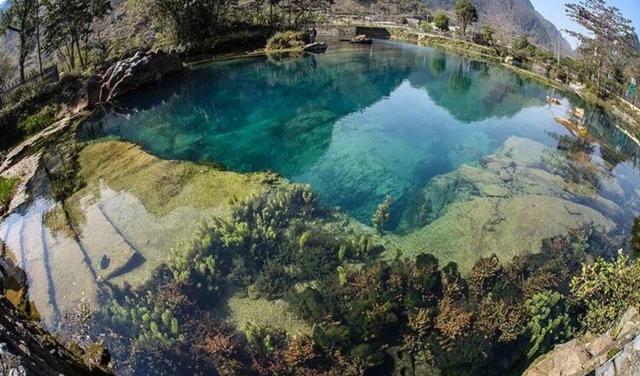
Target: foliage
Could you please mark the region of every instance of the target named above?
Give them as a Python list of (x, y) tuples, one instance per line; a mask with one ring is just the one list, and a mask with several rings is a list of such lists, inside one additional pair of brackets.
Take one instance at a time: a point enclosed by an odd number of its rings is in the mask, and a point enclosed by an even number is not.
[(0, 213), (2, 212), (5, 206), (9, 203), (12, 198), (16, 188), (20, 180), (13, 178), (8, 178), (0, 177)]
[(449, 30), (449, 17), (443, 12), (439, 12), (435, 14), (434, 19), (434, 26), (440, 30), (445, 32)]
[(479, 33), (482, 37), (483, 42), (489, 45), (491, 45), (495, 42), (494, 35), (495, 35), (495, 31), (492, 27), (487, 25), (483, 25), (480, 29)]
[(49, 105), (44, 107), (37, 113), (28, 117), (22, 121), (18, 124), (18, 128), (23, 134), (27, 136), (32, 135), (44, 129), (53, 123), (56, 119), (56, 114), (57, 112), (54, 106)]
[[(350, 230), (318, 206), (316, 196), (304, 185), (275, 186), (251, 199), (236, 202), (230, 217), (202, 227), (193, 239), (175, 250), (171, 259), (148, 284), (138, 289), (116, 289), (103, 316), (106, 326), (121, 335), (135, 334), (137, 339), (128, 344), (120, 342), (114, 346), (131, 358), (130, 364), (142, 364), (143, 358), (155, 365), (167, 358), (230, 375), (249, 373), (280, 375), (390, 373), (390, 352), (400, 352), (410, 368), (437, 368), (444, 374), (482, 374), (516, 369), (536, 355), (571, 334), (570, 318), (574, 306), (566, 305), (571, 276), (578, 272), (586, 257), (585, 246), (601, 240), (588, 231), (545, 241), (540, 253), (518, 257), (504, 265), (495, 256), (479, 260), (468, 276), (462, 276), (454, 263), (441, 267), (433, 255), (423, 254), (412, 260), (379, 261), (378, 256), (384, 249), (359, 230)], [(264, 299), (283, 299), (296, 315), (314, 328), (311, 337), (291, 337), (280, 329), (245, 321), (241, 333), (209, 316), (212, 308), (221, 305), (229, 285)]]
[(549, 291), (537, 293), (525, 303), (529, 322), (527, 326), (530, 333), (530, 346), (527, 355), (531, 360), (549, 350), (553, 345), (564, 341), (571, 337), (572, 331), (571, 321), (562, 300), (562, 295), (557, 292)]
[(469, 25), (473, 23), (478, 21), (478, 16), (476, 8), (473, 5), (470, 0), (457, 0), (454, 7), (454, 11), (459, 23), (461, 24), (463, 36), (466, 36), (466, 31)]
[(607, 330), (612, 322), (628, 307), (640, 303), (640, 264), (636, 262), (630, 262), (627, 256), (622, 254), (615, 260), (610, 262), (600, 258), (590, 264), (584, 264), (580, 273), (571, 280), (571, 299), (577, 307), (583, 311), (581, 322), (585, 328), (597, 333), (602, 333)]
[(391, 195), (387, 195), (384, 202), (378, 205), (372, 217), (372, 222), (379, 234), (383, 234), (384, 230), (384, 226), (388, 221), (390, 216), (390, 212), (391, 204), (393, 203), (393, 199)]
[(51, 83), (39, 83), (35, 85), (26, 84), (17, 89), (12, 91), (10, 95), (4, 98), (5, 102), (5, 107), (0, 110), (0, 132), (3, 137), (0, 137), (0, 150), (4, 150), (23, 139), (25, 134), (18, 129), (18, 124), (29, 116), (37, 113), (44, 107), (51, 105), (55, 107), (62, 103), (68, 103), (75, 96), (81, 85), (81, 77), (72, 75), (64, 75), (59, 82)]
[(306, 36), (303, 32), (289, 31), (279, 32), (273, 35), (268, 41), (266, 46), (266, 50), (269, 51), (285, 50), (304, 47), (305, 43)]

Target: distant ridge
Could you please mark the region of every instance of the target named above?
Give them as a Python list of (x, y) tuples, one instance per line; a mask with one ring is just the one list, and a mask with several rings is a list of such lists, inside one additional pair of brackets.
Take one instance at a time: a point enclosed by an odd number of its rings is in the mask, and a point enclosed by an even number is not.
[[(556, 26), (537, 12), (529, 0), (471, 0), (478, 10), (479, 23), (492, 25), (502, 38), (510, 39), (521, 34), (528, 34), (533, 42), (547, 48), (552, 51), (556, 50), (559, 44), (562, 54), (573, 55), (573, 51), (570, 45), (564, 38)], [(431, 11), (439, 9), (452, 10), (456, 0), (422, 0)]]

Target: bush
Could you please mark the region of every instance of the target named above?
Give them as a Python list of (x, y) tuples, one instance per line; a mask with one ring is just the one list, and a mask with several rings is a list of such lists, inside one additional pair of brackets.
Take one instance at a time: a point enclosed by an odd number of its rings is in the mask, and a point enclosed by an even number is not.
[(571, 280), (571, 297), (574, 302), (584, 313), (582, 317), (582, 323), (585, 328), (597, 333), (604, 333), (624, 310), (633, 305), (640, 303), (640, 263), (630, 262), (627, 256), (621, 254), (617, 260), (610, 262), (600, 258), (591, 264), (583, 265), (582, 272)]
[(449, 18), (444, 12), (440, 12), (435, 15), (434, 19), (434, 23), (435, 27), (442, 31), (448, 31), (449, 29)]
[(12, 178), (11, 179), (0, 177), (0, 213), (2, 212), (4, 207), (8, 204), (13, 196), (16, 187), (19, 181), (18, 179)]
[(54, 106), (50, 105), (40, 110), (39, 112), (33, 115), (29, 116), (18, 124), (18, 129), (23, 135), (28, 136), (32, 135), (44, 129), (53, 123), (56, 119), (56, 110)]
[(292, 31), (286, 31), (274, 34), (268, 41), (266, 46), (266, 50), (273, 51), (300, 48), (304, 46), (306, 41), (306, 34), (302, 32)]

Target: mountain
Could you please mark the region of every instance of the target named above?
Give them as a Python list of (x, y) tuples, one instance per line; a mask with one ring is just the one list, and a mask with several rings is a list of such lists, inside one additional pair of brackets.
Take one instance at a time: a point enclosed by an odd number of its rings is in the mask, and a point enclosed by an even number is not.
[[(530, 35), (531, 41), (553, 51), (560, 42), (561, 51), (565, 54), (573, 54), (571, 47), (554, 25), (537, 12), (529, 0), (471, 0), (478, 10), (479, 24), (488, 24), (494, 27), (501, 38), (511, 39), (516, 36), (524, 33)], [(452, 10), (456, 0), (423, 0), (424, 4), (432, 11), (437, 9)]]

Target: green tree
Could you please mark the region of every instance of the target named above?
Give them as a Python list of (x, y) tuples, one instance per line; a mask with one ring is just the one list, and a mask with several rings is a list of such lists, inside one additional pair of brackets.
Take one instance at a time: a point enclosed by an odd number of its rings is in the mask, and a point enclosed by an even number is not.
[(460, 23), (462, 28), (463, 36), (466, 36), (466, 31), (469, 25), (473, 23), (478, 21), (477, 9), (473, 5), (470, 0), (458, 0), (455, 5), (454, 10), (457, 18)]
[(25, 69), (26, 60), (33, 49), (36, 41), (37, 17), (39, 5), (37, 0), (10, 0), (7, 10), (1, 16), (2, 32), (11, 31), (18, 33), (19, 37), (19, 48), (18, 61), (20, 82), (26, 82)]
[(492, 27), (487, 25), (483, 25), (480, 30), (480, 34), (482, 37), (483, 41), (489, 45), (492, 45), (495, 41), (494, 37), (495, 33), (495, 31)]
[(536, 294), (526, 301), (525, 305), (528, 317), (528, 322), (527, 326), (530, 336), (530, 345), (527, 355), (529, 359), (533, 359), (549, 350), (554, 345), (570, 338), (573, 330), (570, 318), (566, 310), (561, 293), (550, 291), (536, 293)]
[(582, 60), (586, 61), (591, 73), (591, 78), (595, 83), (596, 93), (603, 98), (622, 83), (611, 80), (617, 71), (623, 71), (626, 64), (637, 52), (637, 36), (630, 20), (625, 18), (615, 6), (608, 6), (605, 0), (585, 0), (575, 3), (566, 5), (566, 12), (570, 18), (589, 31), (589, 33), (584, 33), (573, 31), (566, 31), (580, 42), (579, 52)]
[(442, 31), (448, 31), (449, 29), (449, 17), (443, 12), (439, 12), (435, 15), (434, 19), (434, 23), (435, 27)]

